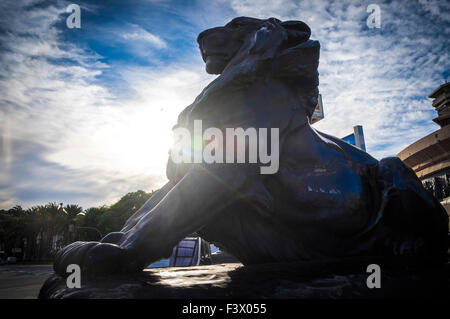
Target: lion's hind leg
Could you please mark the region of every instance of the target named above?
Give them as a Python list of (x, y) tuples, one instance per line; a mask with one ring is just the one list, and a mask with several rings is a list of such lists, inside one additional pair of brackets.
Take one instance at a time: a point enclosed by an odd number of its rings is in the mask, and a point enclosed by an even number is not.
[(385, 244), (388, 249), (388, 255), (399, 256), (409, 256), (435, 260), (444, 257), (447, 251), (448, 221), (448, 215), (440, 203), (423, 187), (421, 182), (412, 170), (396, 157), (382, 159), (379, 163), (379, 175), (378, 182), (382, 191), (382, 202), (380, 210), (381, 223), (387, 231), (387, 238), (385, 238)]

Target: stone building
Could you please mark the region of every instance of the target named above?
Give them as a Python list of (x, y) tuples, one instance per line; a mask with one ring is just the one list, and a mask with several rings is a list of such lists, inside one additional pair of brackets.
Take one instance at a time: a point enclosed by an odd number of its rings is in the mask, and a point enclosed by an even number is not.
[(404, 163), (413, 169), (426, 188), (433, 193), (436, 198), (440, 200), (442, 204), (450, 215), (450, 121), (450, 83), (446, 82), (434, 90), (428, 97), (433, 99), (432, 105), (437, 110), (438, 116), (432, 120), (441, 126), (441, 128), (411, 144), (399, 153), (397, 155)]

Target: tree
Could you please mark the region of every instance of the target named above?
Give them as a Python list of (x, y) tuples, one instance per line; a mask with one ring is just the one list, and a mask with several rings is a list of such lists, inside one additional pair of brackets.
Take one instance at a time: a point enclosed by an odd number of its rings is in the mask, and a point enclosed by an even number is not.
[(12, 255), (17, 253), (12, 251), (13, 248), (17, 248), (24, 249), (24, 236), (26, 232), (26, 223), (25, 221), (26, 213), (21, 206), (16, 206), (6, 211), (2, 210), (0, 221), (0, 232), (1, 236), (0, 241), (7, 255)]
[(67, 214), (69, 221), (69, 222), (74, 221), (78, 214), (82, 213), (83, 211), (82, 207), (72, 204), (70, 205), (66, 205), (63, 209)]
[(111, 206), (109, 208), (104, 215), (101, 216), (99, 223), (99, 228), (102, 229), (102, 233), (105, 234), (111, 232), (119, 231), (123, 226), (130, 216), (134, 214), (151, 196), (154, 192), (148, 193), (139, 189), (138, 191), (129, 193), (124, 196), (117, 202)]
[[(11, 254), (11, 249), (15, 247), (22, 248), (24, 260), (50, 260), (59, 248), (75, 240), (98, 241), (100, 236), (95, 230), (87, 229), (82, 229), (78, 227), (95, 227), (104, 235), (110, 232), (119, 231), (129, 217), (133, 214), (151, 197), (154, 192), (147, 193), (141, 190), (127, 194), (111, 206), (90, 207), (83, 212), (83, 208), (75, 204), (69, 204), (65, 206), (52, 202), (45, 205), (37, 205), (25, 210), (20, 206), (15, 206), (8, 210), (0, 210), (0, 251), (3, 247), (7, 254)], [(59, 241), (53, 242), (59, 237)]]
[(83, 211), (82, 207), (75, 205), (71, 204), (73, 205), (66, 205), (62, 210), (66, 213), (67, 221), (66, 220), (67, 225), (66, 230), (64, 236), (66, 244), (73, 242), (75, 238), (76, 224), (76, 219)]
[(95, 231), (91, 230), (82, 229), (78, 229), (78, 227), (94, 227), (98, 229), (104, 234), (103, 230), (99, 229), (100, 217), (107, 212), (109, 208), (106, 206), (102, 206), (100, 207), (93, 207), (86, 210), (77, 217), (76, 222), (76, 236), (77, 240), (88, 241), (95, 241), (100, 239), (98, 234)]

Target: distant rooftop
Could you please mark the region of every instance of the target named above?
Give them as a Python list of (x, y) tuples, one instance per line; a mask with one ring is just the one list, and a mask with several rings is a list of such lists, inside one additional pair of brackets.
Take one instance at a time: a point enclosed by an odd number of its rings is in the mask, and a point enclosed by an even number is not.
[(438, 117), (432, 120), (442, 127), (446, 126), (446, 125), (450, 124), (450, 83), (446, 82), (434, 90), (428, 97), (430, 98), (434, 98), (432, 104), (438, 113)]
[(442, 90), (449, 91), (450, 89), (450, 82), (446, 82), (438, 87), (431, 93), (430, 93), (428, 97), (431, 98), (436, 98), (440, 91)]
[[(408, 146), (399, 153), (397, 155), (406, 165), (413, 169), (417, 176), (422, 180), (433, 177), (437, 174), (446, 174), (450, 175), (450, 89), (450, 83), (446, 82), (435, 89), (428, 97), (434, 99), (432, 103), (438, 114), (437, 118), (432, 120), (440, 125), (440, 129), (433, 132)], [(450, 204), (448, 210), (450, 213)]]

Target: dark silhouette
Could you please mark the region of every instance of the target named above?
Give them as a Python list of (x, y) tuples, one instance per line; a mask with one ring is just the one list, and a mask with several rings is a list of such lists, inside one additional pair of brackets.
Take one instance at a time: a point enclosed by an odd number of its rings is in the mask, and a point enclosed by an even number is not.
[(442, 206), (422, 185), (416, 175), (397, 158), (387, 158), (380, 161), (335, 137), (319, 132), (310, 126), (310, 118), (317, 102), (318, 84), (319, 42), (310, 40), (310, 28), (301, 21), (282, 21), (272, 18), (265, 20), (242, 17), (234, 19), (225, 26), (209, 29), (199, 34), (198, 41), (207, 72), (220, 75), (204, 89), (194, 102), (180, 114), (177, 126), (193, 130), (193, 120), (202, 120), (205, 127), (279, 128), (280, 166), (277, 173), (270, 175), (260, 175), (259, 164), (176, 164), (169, 159), (167, 170), (169, 182), (150, 198), (126, 223), (121, 232), (110, 233), (99, 242), (76, 242), (62, 249), (57, 255), (54, 265), (57, 274), (66, 275), (67, 264), (79, 264), (83, 272), (90, 275), (138, 271), (150, 263), (170, 255), (173, 246), (184, 237), (196, 231), (209, 241), (227, 250), (245, 264), (275, 262), (322, 261), (345, 258), (371, 256), (391, 257), (409, 255), (422, 261), (436, 261), (444, 258), (447, 248), (448, 217)]

